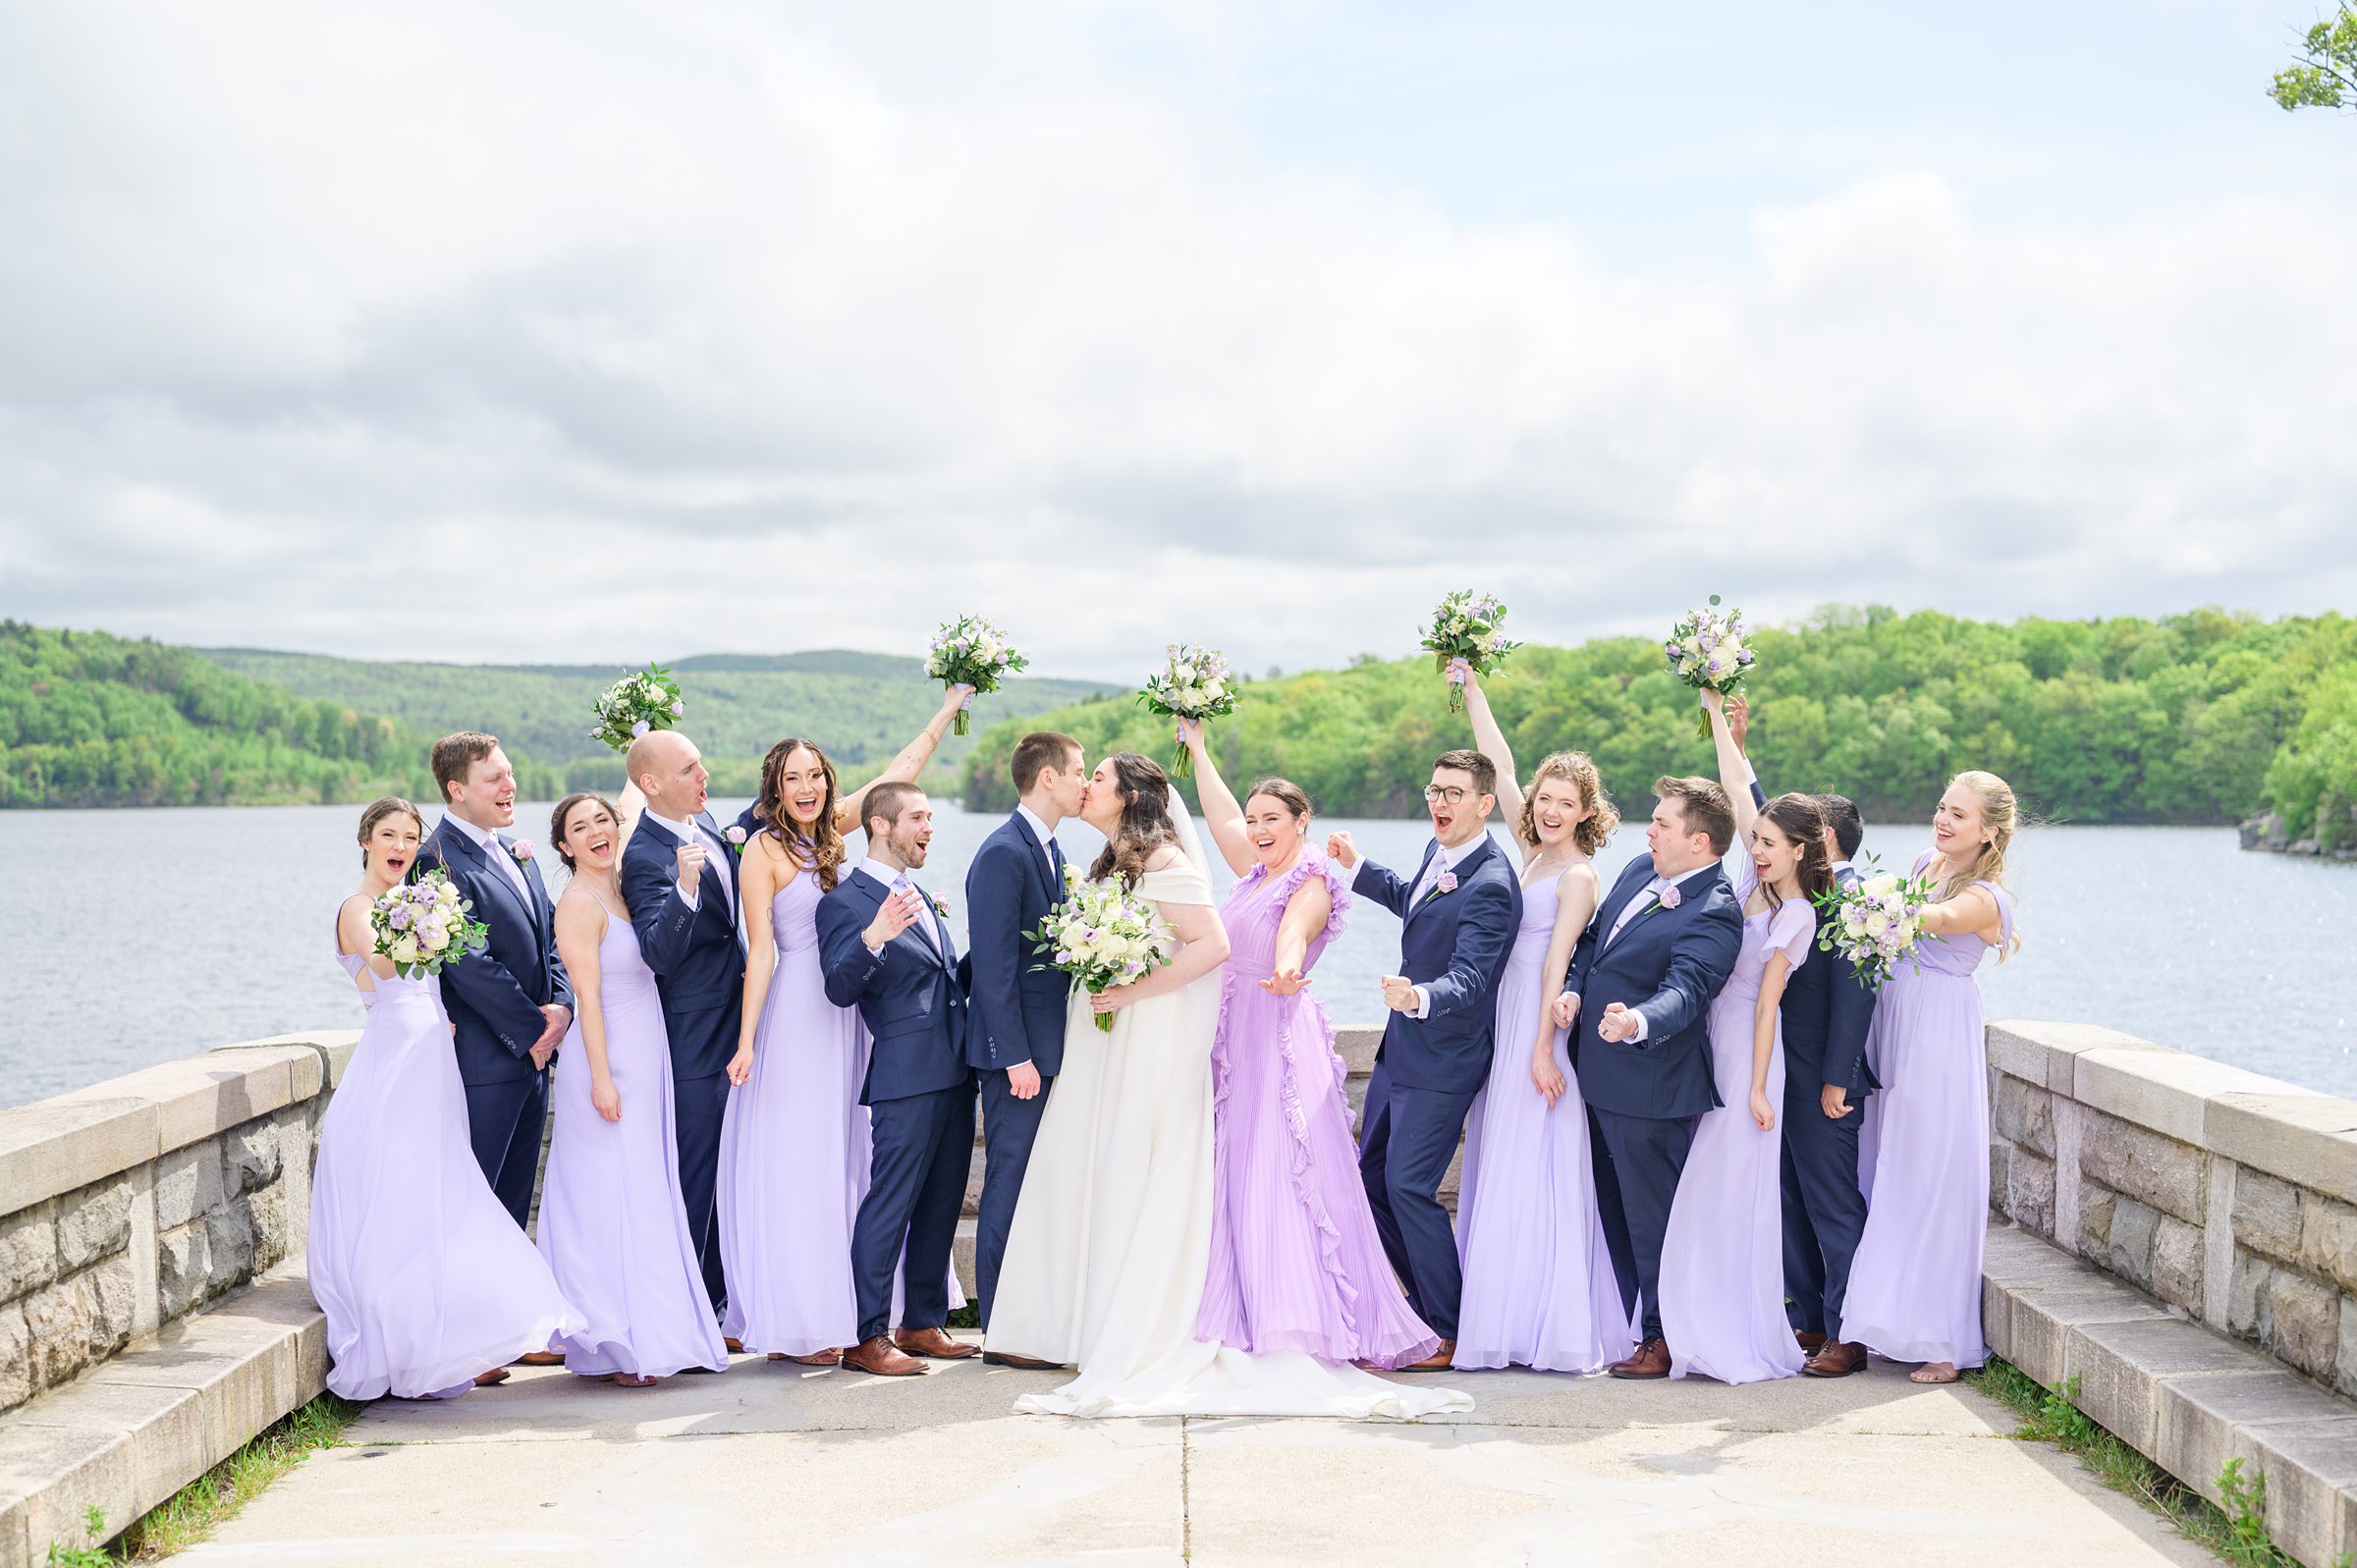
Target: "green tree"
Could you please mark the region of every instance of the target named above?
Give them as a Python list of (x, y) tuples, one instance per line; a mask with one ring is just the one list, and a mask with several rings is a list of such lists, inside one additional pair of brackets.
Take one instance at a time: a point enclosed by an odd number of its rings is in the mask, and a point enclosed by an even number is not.
[(2337, 18), (2310, 26), (2303, 37), (2300, 62), (2276, 73), (2268, 94), (2286, 111), (2307, 107), (2345, 109), (2357, 107), (2357, 11), (2345, 0), (2340, 0)]

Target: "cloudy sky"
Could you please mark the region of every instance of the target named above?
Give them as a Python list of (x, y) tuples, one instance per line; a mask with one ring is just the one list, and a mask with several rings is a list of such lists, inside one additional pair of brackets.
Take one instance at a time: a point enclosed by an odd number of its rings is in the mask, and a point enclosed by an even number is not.
[(1497, 587), (1527, 637), (1649, 629), (1714, 589), (1774, 620), (1836, 599), (1982, 615), (2357, 610), (2357, 120), (2276, 110), (2262, 94), (2318, 0), (1987, 0), (1974, 6), (1072, 3), (110, 4), (80, 0), (0, 10), (0, 614), (171, 639), (417, 658), (607, 661), (828, 646), (915, 650), (936, 621), (972, 607), (1003, 621), (1044, 673), (1129, 677), (1171, 637), (1219, 642), (1250, 669), (1403, 650), (1441, 589)]

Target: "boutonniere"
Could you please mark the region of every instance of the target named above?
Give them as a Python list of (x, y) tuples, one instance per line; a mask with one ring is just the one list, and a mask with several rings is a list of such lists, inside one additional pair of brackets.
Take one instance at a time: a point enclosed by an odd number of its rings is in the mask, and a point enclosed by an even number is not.
[(740, 856), (748, 839), (748, 835), (741, 825), (733, 824), (724, 832), (723, 837), (730, 846), (733, 853)]
[(521, 839), (509, 841), (507, 846), (510, 853), (520, 865), (528, 865), (533, 857), (532, 847), (528, 841)]
[(1436, 880), (1431, 892), (1426, 895), (1425, 901), (1429, 902), (1456, 890), (1459, 881), (1453, 870), (1444, 870)]
[(1657, 896), (1658, 907), (1669, 910), (1675, 910), (1683, 899), (1676, 884), (1672, 883), (1664, 888)]
[(921, 889), (919, 891), (938, 917), (946, 921), (950, 915), (950, 904), (943, 897)]

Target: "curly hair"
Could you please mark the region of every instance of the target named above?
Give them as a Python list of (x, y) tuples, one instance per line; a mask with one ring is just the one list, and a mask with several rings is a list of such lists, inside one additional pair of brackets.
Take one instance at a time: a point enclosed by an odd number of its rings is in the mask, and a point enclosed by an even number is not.
[(1170, 812), (1170, 784), (1162, 767), (1150, 758), (1131, 752), (1121, 752), (1104, 759), (1114, 774), (1116, 790), (1123, 803), (1120, 817), (1090, 871), (1091, 879), (1101, 881), (1117, 875), (1132, 887), (1144, 873), (1147, 862), (1160, 847), (1178, 843), (1177, 828)]
[(1574, 829), (1574, 842), (1582, 853), (1592, 856), (1604, 847), (1619, 821), (1618, 811), (1602, 784), (1598, 770), (1586, 752), (1564, 751), (1549, 755), (1541, 762), (1524, 793), (1517, 835), (1524, 843), (1537, 845), (1538, 839), (1534, 798), (1540, 784), (1550, 779), (1561, 779), (1571, 784), (1588, 814)]
[[(753, 809), (754, 821), (770, 835), (774, 850), (799, 869), (813, 872), (823, 892), (835, 889), (848, 853), (845, 838), (836, 821), (840, 788), (838, 771), (820, 746), (810, 739), (790, 736), (774, 744), (761, 764), (759, 790)], [(795, 752), (804, 750), (815, 756), (825, 782), (817, 819), (805, 830), (784, 806), (782, 775)]]

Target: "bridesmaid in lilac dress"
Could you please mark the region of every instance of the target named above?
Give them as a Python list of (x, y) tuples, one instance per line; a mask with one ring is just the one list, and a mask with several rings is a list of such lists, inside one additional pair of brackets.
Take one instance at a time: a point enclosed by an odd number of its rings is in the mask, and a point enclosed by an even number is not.
[(1220, 1012), (1212, 1053), (1214, 1204), (1208, 1271), (1196, 1322), (1196, 1338), (1252, 1354), (1300, 1353), (1322, 1361), (1397, 1369), (1433, 1357), (1441, 1340), (1416, 1315), (1389, 1267), (1358, 1171), (1343, 1069), (1324, 1008), (1306, 991), (1308, 971), (1343, 923), (1347, 886), (1308, 838), (1310, 804), (1296, 786), (1279, 778), (1256, 783), (1240, 806), (1219, 773), (1198, 724), (1181, 723), (1179, 735), (1192, 754), (1206, 825), (1238, 881), (1220, 912), (1231, 949), (1222, 966)]
[(1573, 948), (1601, 894), (1592, 859), (1619, 820), (1590, 759), (1578, 752), (1556, 753), (1541, 762), (1527, 794), (1516, 780), (1511, 751), (1474, 673), (1463, 667), (1460, 678), (1477, 747), (1497, 765), (1502, 808), (1522, 852), (1523, 917), (1498, 989), (1493, 1067), (1470, 1120), (1460, 1181), (1458, 1232), (1464, 1286), (1453, 1365), (1464, 1370), (1521, 1365), (1548, 1371), (1590, 1373), (1628, 1356), (1636, 1342), (1611, 1262), (1595, 1195), (1587, 1114), (1567, 1054), (1566, 1031), (1554, 1026), (1546, 1003), (1562, 991)]
[(540, 1256), (492, 1192), (467, 1142), (466, 1104), (438, 981), (430, 975), (402, 980), (387, 959), (371, 956), (370, 906), (413, 866), (423, 830), (413, 804), (389, 796), (366, 807), (359, 825), (364, 877), (338, 913), (336, 955), (361, 993), (368, 1014), (356, 1048), (323, 1117), (311, 1190), (307, 1267), (312, 1291), (326, 1318), (330, 1390), (347, 1399), (456, 1397), (475, 1384), (505, 1380), (507, 1363), (580, 1325)]
[(1702, 1116), (1670, 1215), (1661, 1265), (1662, 1318), (1675, 1379), (1695, 1372), (1731, 1384), (1793, 1376), (1806, 1362), (1784, 1310), (1780, 1129), (1784, 1074), (1780, 1008), (1787, 975), (1809, 958), (1817, 928), (1812, 900), (1832, 885), (1822, 810), (1808, 795), (1783, 794), (1757, 809), (1718, 693), (1706, 693), (1722, 774), (1746, 851), (1735, 886), (1745, 924), (1738, 960), (1708, 1014), (1715, 1083), (1722, 1106)]
[[(729, 1300), (723, 1331), (746, 1350), (807, 1366), (835, 1366), (858, 1337), (850, 1236), (870, 1173), (869, 1118), (859, 1099), (871, 1043), (855, 1009), (837, 1007), (824, 997), (815, 921), (817, 903), (836, 884), (869, 784), (843, 801), (833, 766), (814, 741), (788, 737), (765, 757), (753, 832), (739, 860), (748, 945), (740, 1045), (727, 1069), (734, 1087), (725, 1115), (718, 1170), (718, 1219)], [(966, 688), (955, 687), (925, 730), (876, 780), (914, 780), (955, 719)], [(949, 1297), (953, 1308), (963, 1304), (953, 1270)]]
[(1879, 1150), (1865, 1229), (1856, 1253), (1844, 1314), (1844, 1336), (1893, 1361), (1922, 1362), (1910, 1378), (1919, 1383), (1946, 1382), (1987, 1359), (1982, 1326), (1982, 1257), (1989, 1203), (1989, 1133), (1983, 1005), (1975, 971), (1990, 950), (2004, 958), (2018, 946), (2012, 897), (2001, 885), (2018, 811), (2012, 789), (1996, 775), (1972, 770), (1958, 775), (1944, 793), (1933, 822), (1934, 848), (1915, 862), (1914, 873), (1933, 871), (1938, 901), (1925, 908), (1915, 951), (1896, 966), (1882, 990), (1868, 1043), (1884, 1086)]
[(712, 1316), (683, 1201), (678, 1164), (672, 1069), (666, 1029), (653, 974), (642, 959), (616, 873), (623, 837), (616, 808), (597, 793), (576, 793), (557, 806), (549, 838), (574, 876), (555, 908), (555, 937), (576, 998), (576, 1014), (556, 1059), (554, 1131), (543, 1179), (537, 1241), (560, 1285), (587, 1322), (560, 1341), (570, 1373), (644, 1388), (687, 1367), (725, 1372), (729, 1357)]

